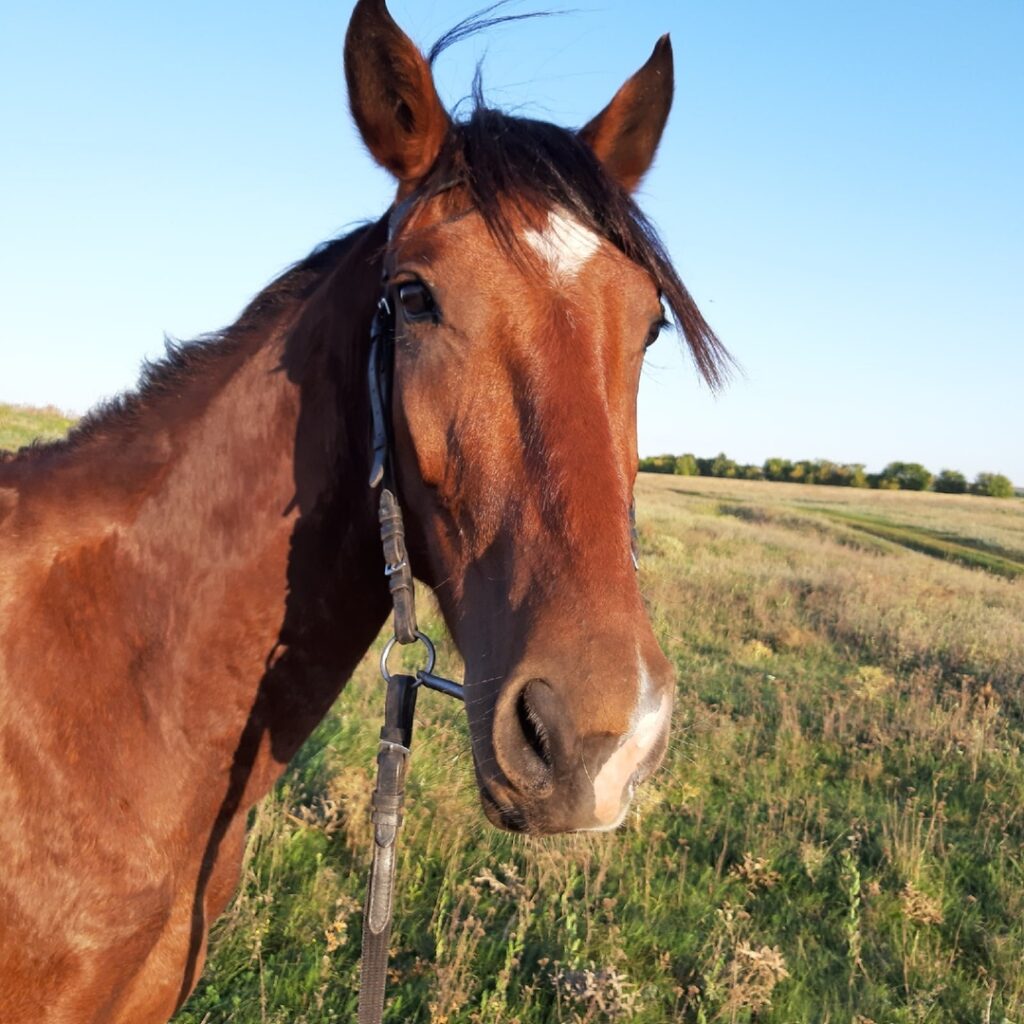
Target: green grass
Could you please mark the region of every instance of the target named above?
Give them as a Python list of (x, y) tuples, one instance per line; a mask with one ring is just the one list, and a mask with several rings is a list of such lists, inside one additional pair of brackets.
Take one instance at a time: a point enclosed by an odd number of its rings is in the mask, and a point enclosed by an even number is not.
[[(1024, 1020), (1024, 715), (1024, 584), (863, 533), (870, 517), (978, 552), (998, 549), (1014, 561), (1024, 536), (1024, 506), (935, 495), (855, 494), (824, 488), (814, 501), (835, 516), (806, 507), (806, 489), (784, 485), (642, 477), (638, 489), (643, 558), (641, 581), (656, 630), (680, 674), (675, 739), (666, 764), (617, 835), (530, 841), (499, 834), (485, 824), (476, 801), (462, 711), (433, 693), (421, 697), (402, 851), (387, 1021), (462, 1024), (569, 1022), (959, 1022)], [(200, 986), (177, 1020), (181, 1024), (350, 1021), (354, 1019), (362, 894), (369, 851), (367, 807), (382, 694), (371, 655), (280, 784), (254, 815), (241, 889), (231, 909), (214, 928), (213, 951)], [(456, 655), (445, 643), (441, 664), (453, 668)]]
[(42, 408), (35, 408), (4, 403), (0, 403), (0, 449), (15, 450), (36, 440), (44, 441), (55, 440), (65, 435), (74, 422), (74, 418), (52, 407)]
[(986, 543), (919, 527), (896, 524), (877, 516), (870, 516), (831, 509), (820, 509), (821, 513), (871, 535), (935, 557), (947, 559), (1012, 578), (1024, 575), (1024, 562), (1012, 552), (992, 547)]

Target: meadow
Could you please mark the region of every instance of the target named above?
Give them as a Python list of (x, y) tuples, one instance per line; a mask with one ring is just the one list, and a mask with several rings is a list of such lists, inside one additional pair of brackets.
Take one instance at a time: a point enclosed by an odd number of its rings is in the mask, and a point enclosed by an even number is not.
[[(532, 840), (498, 833), (486, 824), (477, 802), (461, 708), (433, 693), (420, 697), (402, 848), (387, 1021), (443, 1024), (802, 1022), (869, 1024), (1024, 1022), (1024, 505), (1022, 501), (642, 474), (637, 485), (643, 589), (657, 633), (679, 674), (673, 746), (617, 834)], [(354, 1021), (362, 895), (369, 852), (368, 804), (383, 691), (375, 668), (382, 637), (272, 794), (254, 811), (240, 892), (215, 929), (203, 980), (175, 1024), (306, 1024)], [(441, 670), (458, 671), (456, 652), (440, 643)], [(424, 615), (430, 633), (443, 633), (436, 611)]]
[(0, 402), (0, 450), (15, 450), (34, 441), (46, 441), (58, 439), (63, 436), (74, 422), (72, 417), (53, 407), (37, 408)]
[[(627, 1021), (642, 1022), (994, 1022), (1024, 1020), (1024, 765), (1021, 761), (1024, 643), (1024, 506), (1022, 502), (642, 475), (637, 488), (642, 548), (641, 582), (661, 641), (680, 671), (675, 740), (666, 764), (617, 835), (530, 841), (491, 831), (476, 804), (465, 728), (458, 708), (431, 693), (421, 698), (400, 875), (388, 1020), (445, 1024)], [(373, 651), (277, 789), (254, 814), (242, 890), (215, 932), (213, 957), (179, 1024), (345, 1021), (354, 1019), (361, 899), (368, 853), (367, 807), (382, 694)], [(456, 654), (444, 644), (441, 663), (454, 667)]]

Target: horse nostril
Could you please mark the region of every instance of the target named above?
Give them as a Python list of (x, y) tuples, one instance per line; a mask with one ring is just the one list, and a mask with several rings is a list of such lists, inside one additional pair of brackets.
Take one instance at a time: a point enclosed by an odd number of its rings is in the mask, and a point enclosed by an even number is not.
[(553, 768), (553, 759), (547, 730), (540, 716), (530, 702), (530, 691), (533, 686), (544, 684), (531, 681), (521, 691), (516, 702), (516, 713), (519, 726), (529, 748), (542, 763), (547, 772)]
[(557, 696), (542, 679), (530, 679), (514, 696), (503, 712), (495, 717), (493, 738), (497, 763), (508, 782), (515, 789), (536, 794), (551, 788), (556, 761), (560, 760), (559, 714), (561, 708)]

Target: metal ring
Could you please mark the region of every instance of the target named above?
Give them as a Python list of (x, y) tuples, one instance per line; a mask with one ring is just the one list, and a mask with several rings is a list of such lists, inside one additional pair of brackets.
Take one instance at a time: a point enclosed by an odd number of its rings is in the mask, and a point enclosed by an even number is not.
[[(427, 664), (425, 668), (420, 670), (428, 674), (432, 673), (436, 663), (436, 650), (430, 638), (422, 632), (417, 630), (414, 635), (416, 640), (423, 644), (427, 653)], [(387, 682), (391, 681), (392, 676), (387, 667), (388, 658), (398, 641), (397, 634), (393, 636), (384, 647), (380, 661), (380, 669), (383, 679)]]

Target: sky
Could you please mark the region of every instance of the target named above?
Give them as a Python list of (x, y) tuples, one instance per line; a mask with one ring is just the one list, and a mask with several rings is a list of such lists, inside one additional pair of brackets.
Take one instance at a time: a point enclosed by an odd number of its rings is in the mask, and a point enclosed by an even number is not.
[[(437, 66), (439, 92), (450, 106), (466, 97), (479, 59), (489, 100), (510, 110), (568, 125), (584, 124), (646, 59), (659, 35), (671, 31), (676, 59), (676, 100), (656, 163), (638, 193), (699, 305), (743, 369), (721, 395), (711, 395), (669, 334), (650, 351), (640, 388), (640, 454), (724, 451), (739, 461), (760, 463), (769, 456), (860, 462), (874, 470), (897, 459), (967, 472), (999, 471), (1024, 484), (1024, 4), (1020, 0), (805, 2), (607, 1), (567, 5), (564, 15), (499, 28), (447, 51)], [(186, 339), (229, 323), (264, 283), (319, 242), (385, 210), (392, 184), (365, 153), (348, 115), (340, 57), (350, 0), (149, 3), (38, 1), (0, 4), (0, 401), (55, 405), (77, 413), (134, 383), (141, 359), (161, 354), (164, 334)], [(484, 0), (389, 0), (393, 15), (423, 48)]]

